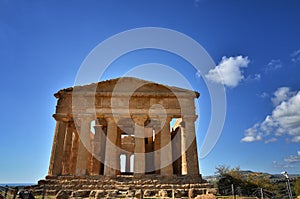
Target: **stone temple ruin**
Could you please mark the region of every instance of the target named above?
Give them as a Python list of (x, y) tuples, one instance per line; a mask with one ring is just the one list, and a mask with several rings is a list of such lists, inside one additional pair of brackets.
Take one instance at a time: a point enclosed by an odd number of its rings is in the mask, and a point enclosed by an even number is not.
[(48, 174), (45, 180), (40, 180), (34, 191), (41, 192), (43, 188), (48, 195), (57, 195), (58, 198), (73, 197), (107, 198), (118, 197), (176, 197), (191, 197), (209, 192), (209, 186), (201, 177), (199, 170), (195, 129), (195, 122), (197, 118), (194, 100), (199, 97), (199, 92), (159, 84), (135, 78), (125, 77), (82, 86), (77, 86), (60, 90), (54, 95), (58, 100), (54, 117), (56, 121), (56, 126)]

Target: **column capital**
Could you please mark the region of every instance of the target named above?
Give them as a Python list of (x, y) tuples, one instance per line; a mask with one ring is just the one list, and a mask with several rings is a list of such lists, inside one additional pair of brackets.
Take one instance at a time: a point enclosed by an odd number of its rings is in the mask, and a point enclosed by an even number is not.
[(97, 124), (93, 126), (95, 130), (96, 129), (102, 129), (103, 125), (101, 125)]
[(68, 122), (68, 128), (75, 128), (75, 124), (73, 120), (72, 120)]
[(72, 121), (72, 119), (69, 115), (65, 114), (56, 114), (58, 113), (52, 115), (53, 117), (56, 121), (60, 121), (67, 122)]
[(171, 116), (168, 116), (164, 118), (165, 120), (165, 122), (169, 122), (173, 119), (172, 118)]
[(182, 118), (183, 122), (189, 122), (187, 121), (195, 122), (197, 120), (198, 116), (196, 115), (184, 115)]
[(117, 124), (119, 120), (119, 118), (112, 115), (108, 115), (104, 116), (104, 118), (105, 119), (107, 123), (116, 123)]
[(95, 124), (94, 127), (95, 131), (99, 131), (97, 130), (103, 131), (103, 125), (99, 124)]
[(148, 118), (147, 115), (132, 115), (132, 118), (135, 123), (141, 126), (144, 126), (144, 124)]
[(90, 116), (76, 115), (78, 116), (74, 116), (73, 119), (74, 122), (76, 127), (81, 127), (82, 124), (86, 123), (90, 123), (94, 118)]
[(161, 130), (164, 126), (168, 125), (166, 126), (169, 126), (170, 121), (171, 123), (172, 117), (168, 117), (170, 116), (166, 117), (161, 117), (160, 120), (160, 126)]
[(106, 118), (101, 117), (100, 119), (99, 117), (94, 121), (96, 121), (95, 124), (98, 125), (106, 126), (106, 122), (107, 123), (105, 119)]
[(170, 122), (172, 120), (172, 116), (161, 116), (157, 117), (154, 121), (155, 121), (154, 124), (156, 124), (157, 126), (157, 124), (161, 125), (163, 123)]

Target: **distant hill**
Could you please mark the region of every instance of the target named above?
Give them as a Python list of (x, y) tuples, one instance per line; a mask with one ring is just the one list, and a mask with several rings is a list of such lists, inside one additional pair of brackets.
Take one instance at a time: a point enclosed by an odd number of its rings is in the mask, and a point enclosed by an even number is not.
[[(238, 171), (245, 179), (251, 176), (252, 178), (256, 176), (258, 177), (262, 177), (269, 178), (270, 181), (273, 182), (280, 182), (285, 181), (285, 177), (283, 175), (279, 174), (272, 174), (261, 172), (256, 172), (249, 170), (242, 170)], [(213, 182), (217, 180), (218, 180), (219, 176), (217, 175), (212, 175), (208, 176), (203, 176), (203, 179), (207, 180), (209, 182)], [(300, 174), (289, 174), (289, 177), (291, 181), (293, 181), (300, 177)]]

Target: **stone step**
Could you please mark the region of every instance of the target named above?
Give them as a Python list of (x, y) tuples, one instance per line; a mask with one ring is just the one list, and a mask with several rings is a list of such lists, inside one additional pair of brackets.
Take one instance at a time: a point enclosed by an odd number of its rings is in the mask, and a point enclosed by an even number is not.
[(136, 197), (141, 194), (141, 190), (143, 191), (145, 196), (159, 196), (170, 195), (174, 190), (177, 195), (183, 195), (187, 196), (190, 191), (197, 193), (203, 193), (210, 189), (211, 185), (207, 183), (202, 182), (200, 178), (188, 178), (180, 177), (168, 178), (164, 178), (157, 176), (152, 176), (145, 178), (125, 177), (109, 178), (101, 176), (95, 177), (59, 176), (55, 178), (53, 177), (47, 178), (44, 180), (39, 181), (39, 184), (33, 188), (33, 192), (40, 196), (45, 185), (47, 195), (55, 195), (59, 192), (63, 191), (62, 195), (71, 193), (75, 196), (91, 194), (90, 198), (93, 198), (97, 193), (100, 198), (104, 198), (104, 196), (109, 198), (118, 196), (123, 197)]

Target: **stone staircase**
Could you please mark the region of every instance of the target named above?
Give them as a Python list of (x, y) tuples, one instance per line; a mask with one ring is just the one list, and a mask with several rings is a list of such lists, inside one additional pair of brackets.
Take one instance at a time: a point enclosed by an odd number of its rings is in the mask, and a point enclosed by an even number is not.
[(72, 176), (64, 176), (52, 177), (48, 176), (45, 180), (40, 180), (37, 185), (29, 187), (35, 195), (42, 195), (43, 191), (45, 191), (46, 195), (55, 195), (59, 198), (66, 198), (70, 197), (81, 198), (135, 198), (148, 197), (162, 197), (167, 198), (173, 196), (179, 198), (184, 197), (188, 197), (192, 198), (200, 194), (207, 194), (215, 191), (211, 187), (211, 185), (202, 180), (201, 177), (183, 176), (164, 177), (157, 175), (150, 175), (137, 177), (128, 175), (128, 176), (121, 175), (114, 178), (110, 178), (105, 176), (88, 176), (84, 177)]

